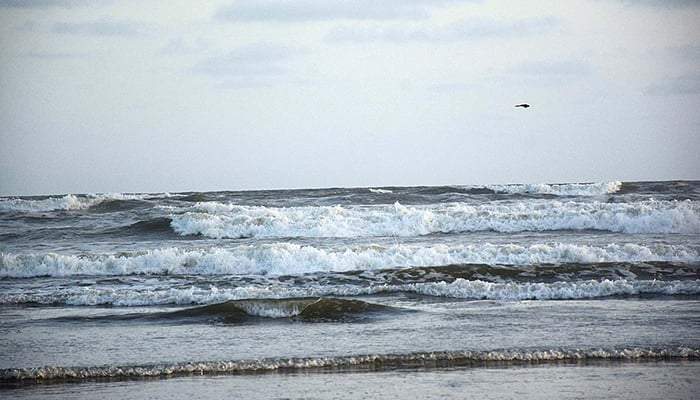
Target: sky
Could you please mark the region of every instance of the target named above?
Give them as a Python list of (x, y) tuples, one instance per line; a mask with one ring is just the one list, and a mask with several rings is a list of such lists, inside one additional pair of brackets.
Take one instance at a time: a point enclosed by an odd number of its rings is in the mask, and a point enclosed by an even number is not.
[[(0, 195), (113, 192), (143, 192), (370, 186), (700, 179), (700, 1), (609, 0), (525, 1), (471, 0), (312, 0), (164, 1), (0, 0)], [(527, 109), (513, 107), (522, 101), (533, 105)]]

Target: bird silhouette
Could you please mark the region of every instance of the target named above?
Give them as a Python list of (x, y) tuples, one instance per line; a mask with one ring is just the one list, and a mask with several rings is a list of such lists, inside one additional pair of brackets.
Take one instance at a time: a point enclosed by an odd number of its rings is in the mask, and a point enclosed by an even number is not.
[(514, 106), (516, 107), (529, 108), (530, 106), (529, 104), (525, 103), (516, 105)]

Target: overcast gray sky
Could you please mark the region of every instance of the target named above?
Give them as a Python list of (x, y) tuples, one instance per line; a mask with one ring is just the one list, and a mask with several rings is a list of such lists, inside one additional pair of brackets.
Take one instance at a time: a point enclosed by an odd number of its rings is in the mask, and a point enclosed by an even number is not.
[[(0, 0), (0, 194), (141, 191), (168, 191), (347, 186), (417, 185), (629, 180), (700, 179), (700, 1), (571, 0), (567, 1), (423, 0), (176, 1)], [(522, 101), (534, 105), (528, 109), (512, 107)]]

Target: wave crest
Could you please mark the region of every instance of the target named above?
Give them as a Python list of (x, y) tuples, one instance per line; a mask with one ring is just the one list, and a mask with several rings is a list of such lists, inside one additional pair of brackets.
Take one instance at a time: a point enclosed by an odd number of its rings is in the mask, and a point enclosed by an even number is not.
[(276, 285), (258, 285), (229, 288), (208, 287), (170, 288), (147, 287), (139, 289), (127, 288), (73, 287), (39, 291), (0, 293), (0, 304), (62, 304), (79, 306), (94, 305), (131, 306), (206, 304), (222, 303), (233, 300), (264, 299), (283, 299), (307, 297), (342, 297), (405, 292), (431, 296), (465, 299), (518, 301), (523, 300), (560, 300), (591, 299), (618, 296), (697, 296), (700, 292), (700, 280), (666, 281), (625, 279), (546, 282), (491, 282), (458, 278), (450, 283), (443, 281), (392, 285), (382, 284), (365, 286), (312, 284), (295, 287)]
[(294, 318), (305, 321), (337, 321), (373, 312), (391, 310), (391, 307), (356, 300), (333, 298), (290, 298), (292, 299), (236, 300), (168, 313), (167, 317), (196, 316), (211, 317), (229, 322), (238, 322), (250, 317), (275, 318)]
[(13, 198), (0, 199), (0, 210), (7, 211), (34, 212), (61, 210), (79, 210), (88, 208), (93, 205), (98, 203), (103, 200), (96, 198), (79, 197), (73, 194), (69, 194), (62, 197), (51, 197), (44, 199), (37, 200)]
[(618, 192), (622, 187), (622, 182), (618, 181), (612, 181), (608, 182), (586, 183), (550, 184), (516, 184), (494, 185), (484, 186), (498, 193), (517, 194), (545, 194), (561, 196), (592, 196), (610, 194)]
[[(418, 245), (360, 246), (332, 249), (288, 243), (277, 243), (261, 245), (247, 245), (230, 248), (190, 249), (166, 248), (131, 254), (79, 256), (54, 254), (20, 255), (0, 252), (0, 277), (24, 278), (28, 277), (89, 275), (106, 276), (148, 274), (205, 275), (296, 275), (317, 272), (340, 272), (356, 270), (375, 270), (391, 268), (423, 267), (459, 264), (484, 264), (527, 265), (571, 263), (633, 262), (700, 262), (700, 252), (695, 248), (679, 245), (668, 245), (610, 244), (606, 246), (593, 246), (559, 243), (524, 246), (515, 244), (444, 245), (422, 246)], [(162, 224), (157, 225), (138, 228), (160, 229)]]
[(427, 206), (405, 206), (397, 202), (393, 205), (344, 207), (334, 206), (280, 208), (255, 206), (241, 206), (215, 202), (197, 203), (187, 212), (172, 215), (172, 227), (179, 235), (201, 235), (212, 238), (281, 237), (354, 237), (377, 236), (414, 236), (431, 234), (485, 231), (507, 232), (569, 230), (596, 230), (627, 233), (700, 233), (700, 207), (691, 201), (649, 201), (625, 203), (577, 202), (548, 201), (544, 202), (492, 203), (477, 205), (462, 203), (435, 204)]
[(513, 282), (503, 283), (497, 283), (478, 280), (468, 280), (459, 278), (450, 283), (442, 282), (419, 283), (404, 285), (403, 290), (432, 296), (470, 299), (507, 300), (557, 300), (598, 298), (616, 296), (657, 295), (696, 295), (700, 293), (700, 280), (690, 281), (657, 281), (620, 279), (616, 280), (593, 280), (574, 282), (557, 282), (549, 283), (535, 282), (517, 283)]
[(376, 188), (368, 188), (369, 192), (377, 194), (390, 194), (394, 192), (392, 190)]
[(235, 300), (182, 309), (176, 311), (115, 314), (96, 316), (74, 316), (53, 318), (52, 320), (72, 323), (81, 322), (130, 321), (158, 321), (199, 322), (203, 320), (221, 322), (229, 324), (248, 322), (255, 318), (274, 319), (284, 319), (309, 322), (348, 321), (365, 317), (378, 312), (400, 311), (396, 308), (357, 300), (334, 298), (310, 298), (259, 299)]
[[(107, 193), (105, 194), (94, 194), (80, 195), (70, 194), (60, 197), (53, 196), (41, 199), (11, 198), (0, 198), (0, 211), (35, 212), (84, 210), (98, 205), (104, 202), (124, 201), (135, 200), (143, 200), (151, 198), (170, 197), (170, 193), (154, 194), (136, 194), (114, 193)], [(119, 207), (113, 206), (111, 208), (119, 209)]]
[(282, 370), (287, 371), (294, 371), (320, 369), (349, 369), (363, 367), (371, 367), (377, 370), (389, 368), (427, 368), (487, 365), (497, 363), (523, 363), (534, 364), (554, 362), (601, 361), (633, 361), (681, 359), (700, 359), (700, 349), (687, 347), (647, 348), (630, 347), (630, 348), (567, 349), (463, 351), (419, 352), (403, 354), (378, 354), (326, 357), (286, 358), (251, 360), (211, 361), (151, 365), (74, 367), (50, 366), (35, 368), (17, 368), (0, 370), (0, 382), (38, 382), (54, 380), (84, 380), (106, 378), (134, 378), (179, 376), (188, 375), (257, 373)]

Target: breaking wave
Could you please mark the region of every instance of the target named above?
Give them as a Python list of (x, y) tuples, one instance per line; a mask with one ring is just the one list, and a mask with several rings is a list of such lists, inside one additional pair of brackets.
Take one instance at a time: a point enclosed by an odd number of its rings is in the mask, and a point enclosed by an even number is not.
[(197, 315), (219, 318), (223, 316), (226, 317), (232, 314), (237, 318), (241, 317), (284, 318), (294, 318), (305, 321), (332, 321), (341, 320), (372, 312), (392, 310), (392, 307), (357, 300), (330, 298), (303, 298), (293, 299), (269, 300), (240, 300), (177, 311), (168, 316)]
[(105, 231), (105, 233), (116, 234), (134, 235), (135, 234), (170, 234), (174, 235), (170, 225), (172, 221), (170, 218), (165, 217), (161, 217), (143, 221), (139, 221), (130, 225)]
[(179, 323), (186, 322), (211, 321), (229, 323), (235, 323), (248, 322), (254, 319), (282, 319), (309, 322), (344, 321), (362, 318), (380, 312), (401, 311), (397, 308), (357, 300), (334, 298), (311, 298), (266, 299), (235, 300), (166, 312), (150, 312), (119, 314), (113, 314), (98, 316), (74, 316), (53, 318), (52, 321), (62, 321), (71, 323), (82, 322), (129, 321), (175, 321)]
[(13, 211), (34, 212), (60, 210), (79, 210), (87, 208), (103, 200), (96, 198), (81, 197), (71, 194), (60, 197), (53, 197), (37, 200), (10, 198), (0, 200), (0, 210)]
[(116, 306), (136, 306), (206, 304), (222, 303), (233, 300), (266, 299), (283, 299), (307, 297), (342, 297), (405, 292), (431, 296), (463, 299), (516, 301), (523, 300), (564, 300), (606, 298), (616, 296), (695, 296), (700, 294), (700, 280), (666, 281), (629, 279), (546, 282), (492, 282), (459, 278), (451, 282), (426, 282), (394, 285), (384, 284), (366, 286), (313, 284), (295, 287), (278, 285), (258, 285), (221, 288), (212, 285), (208, 287), (170, 288), (155, 287), (135, 288), (70, 287), (43, 291), (0, 293), (0, 304), (61, 304), (77, 306), (111, 305)]
[(700, 349), (684, 347), (654, 348), (630, 348), (569, 349), (462, 351), (418, 352), (402, 354), (377, 354), (325, 357), (279, 358), (247, 360), (187, 362), (168, 364), (77, 367), (48, 366), (44, 367), (5, 369), (0, 370), (0, 382), (40, 382), (54, 380), (85, 380), (105, 378), (135, 378), (180, 376), (187, 375), (261, 373), (273, 371), (300, 371), (304, 370), (370, 368), (377, 370), (392, 368), (438, 368), (464, 366), (476, 366), (507, 363), (523, 363), (534, 364), (556, 362), (603, 361), (633, 361), (683, 359), (700, 359)]
[(375, 188), (371, 188), (367, 189), (372, 193), (379, 194), (390, 194), (394, 192), (391, 190)]
[(0, 198), (0, 211), (38, 212), (55, 211), (84, 210), (105, 202), (115, 201), (142, 200), (153, 198), (169, 197), (169, 193), (155, 194), (133, 194), (111, 193), (109, 194), (96, 194), (80, 195), (70, 194), (60, 197), (49, 197), (41, 199), (9, 198)]
[(700, 280), (688, 281), (668, 281), (628, 280), (624, 279), (599, 281), (595, 280), (571, 282), (537, 283), (498, 283), (475, 280), (456, 279), (452, 282), (421, 283), (405, 285), (402, 289), (420, 294), (433, 296), (472, 299), (507, 300), (556, 300), (598, 298), (616, 296), (657, 295), (696, 295), (700, 293)]
[[(421, 267), (460, 264), (484, 264), (527, 265), (573, 263), (587, 264), (609, 262), (700, 262), (700, 250), (688, 246), (659, 244), (646, 246), (632, 243), (597, 246), (559, 243), (524, 246), (515, 244), (439, 245), (426, 246), (420, 245), (359, 246), (331, 249), (288, 243), (275, 243), (258, 245), (243, 245), (232, 248), (186, 249), (168, 248), (128, 254), (76, 256), (50, 253), (46, 254), (23, 255), (0, 253), (0, 277), (23, 278), (41, 276), (52, 276), (56, 277), (80, 275), (110, 276), (144, 274), (211, 275), (296, 275), (317, 272), (338, 272), (358, 270), (375, 270), (400, 267)], [(155, 225), (139, 226), (138, 229), (163, 229), (164, 220)]]
[(444, 233), (487, 231), (508, 232), (565, 230), (596, 230), (629, 233), (700, 233), (700, 207), (692, 201), (648, 201), (625, 203), (538, 201), (507, 203), (497, 202), (478, 205), (463, 203), (434, 204), (429, 206), (405, 206), (398, 203), (391, 205), (343, 207), (339, 206), (297, 207), (282, 208), (254, 206), (241, 206), (216, 202), (197, 203), (184, 213), (172, 215), (172, 227), (179, 235), (201, 235), (212, 238), (277, 237), (352, 237), (375, 236), (411, 236)]
[(622, 187), (622, 182), (618, 181), (613, 181), (609, 182), (585, 183), (549, 184), (518, 184), (490, 185), (484, 186), (492, 190), (497, 193), (518, 194), (545, 194), (561, 196), (592, 196), (610, 194), (618, 192)]

